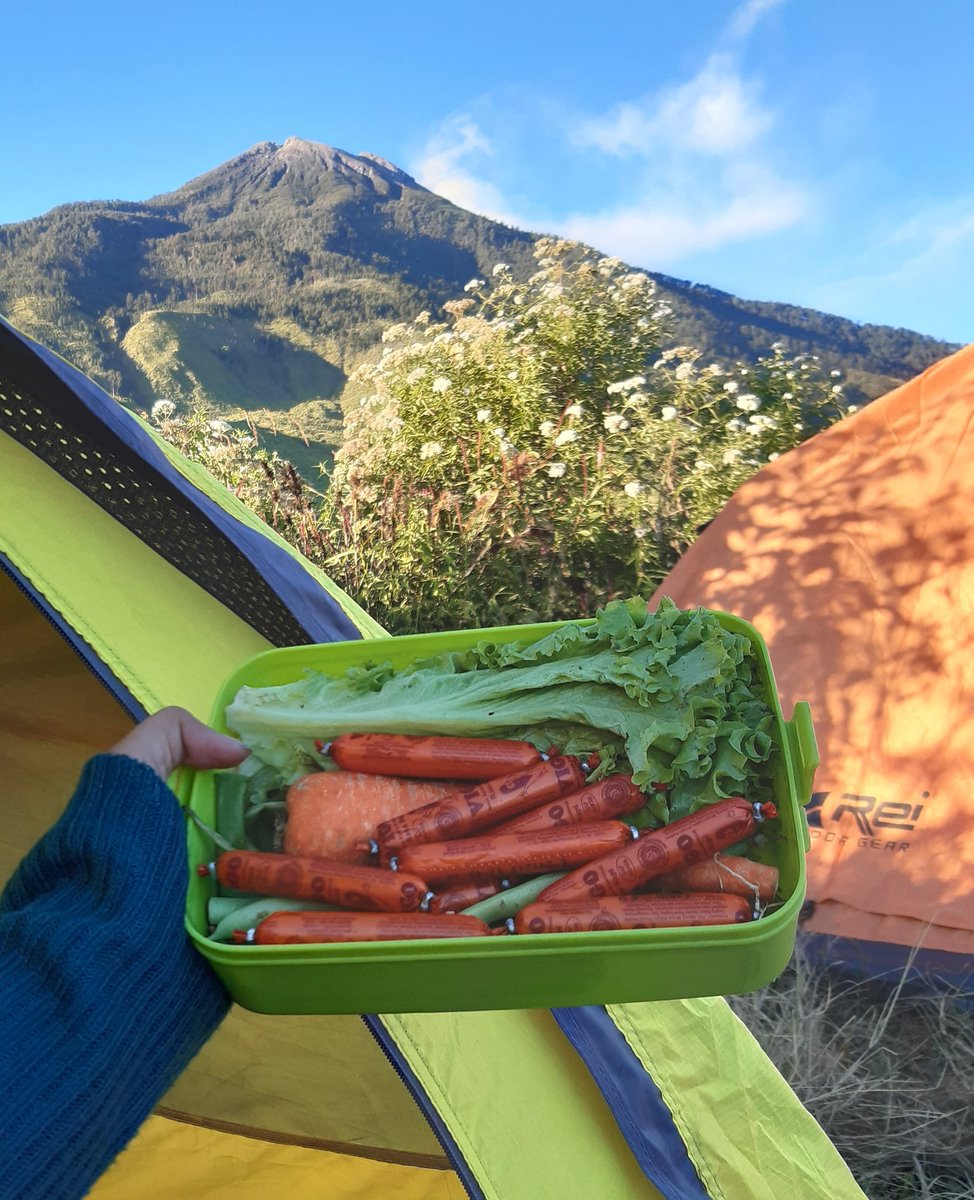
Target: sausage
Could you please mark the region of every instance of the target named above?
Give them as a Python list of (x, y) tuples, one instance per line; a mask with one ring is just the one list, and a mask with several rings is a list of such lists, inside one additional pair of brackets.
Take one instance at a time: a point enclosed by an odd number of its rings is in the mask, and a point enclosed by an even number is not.
[(547, 756), (527, 742), (512, 740), (374, 733), (340, 734), (329, 744), (315, 743), (320, 752), (328, 754), (341, 769), (369, 773), (430, 779), (486, 780), (525, 770), (546, 760)]
[(576, 756), (557, 756), (526, 771), (519, 771), (452, 794), (379, 824), (375, 839), (380, 858), (401, 847), (461, 837), (572, 791), (580, 789), (585, 784), (585, 768)]
[(234, 931), (234, 940), (239, 943), (253, 943), (261, 945), (312, 943), (380, 941), (406, 939), (452, 938), (490, 935), (490, 928), (479, 919), (458, 914), (431, 916), (420, 913), (395, 914), (351, 912), (276, 912), (269, 915), (253, 929)]
[(444, 890), (431, 895), (425, 908), (430, 914), (456, 913), (480, 901), (494, 896), (509, 886), (508, 880), (480, 881), (455, 882)]
[(431, 883), (481, 876), (540, 873), (571, 868), (617, 850), (632, 838), (631, 828), (619, 821), (604, 821), (549, 830), (492, 835), (407, 846), (398, 851), (393, 861), (396, 866), (418, 874)]
[(538, 830), (619, 817), (634, 811), (645, 803), (645, 795), (632, 783), (631, 776), (616, 773), (577, 791), (551, 801), (491, 828), (492, 833)]
[(538, 897), (540, 901), (599, 897), (633, 892), (652, 879), (700, 860), (753, 835), (758, 821), (778, 815), (772, 804), (753, 804), (742, 797), (732, 797), (711, 804), (662, 828), (641, 833), (637, 841), (571, 872), (545, 889)]
[(396, 912), (416, 910), (430, 891), (425, 881), (417, 876), (374, 866), (358, 866), (315, 857), (301, 857), (252, 851), (229, 851), (220, 855), (212, 866), (202, 868), (200, 873), (213, 873), (223, 886), (245, 892), (324, 902), (355, 910)]
[(697, 862), (651, 880), (647, 886), (652, 891), (689, 892), (723, 892), (746, 897), (765, 906), (774, 899), (778, 886), (779, 873), (776, 867), (745, 858), (717, 853), (711, 858)]
[(524, 907), (514, 919), (514, 929), (518, 934), (596, 931), (621, 929), (664, 928), (707, 925), (724, 925), (750, 921), (753, 917), (751, 906), (745, 898), (724, 893), (689, 893), (630, 896), (609, 896), (592, 900), (535, 902)]

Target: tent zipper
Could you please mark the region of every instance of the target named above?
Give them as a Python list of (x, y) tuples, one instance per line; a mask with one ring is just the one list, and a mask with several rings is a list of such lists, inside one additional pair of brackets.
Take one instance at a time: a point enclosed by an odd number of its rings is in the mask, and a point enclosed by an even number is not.
[(128, 689), (101, 660), (96, 653), (63, 619), (60, 615), (27, 580), (25, 576), (12, 564), (6, 555), (0, 552), (0, 568), (82, 662), (93, 676), (104, 686), (123, 709), (137, 723), (149, 715)]
[(463, 1155), (423, 1087), (405, 1060), (379, 1016), (362, 1014), (362, 1019), (390, 1065), (412, 1096), (444, 1152), (467, 1195), (472, 1200), (486, 1200), (483, 1193)]

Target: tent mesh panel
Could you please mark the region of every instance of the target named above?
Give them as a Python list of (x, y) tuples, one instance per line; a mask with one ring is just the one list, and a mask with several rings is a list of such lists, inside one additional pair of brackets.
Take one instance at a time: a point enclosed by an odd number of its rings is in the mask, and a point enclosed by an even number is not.
[(308, 643), (309, 635), (247, 558), (163, 477), (86, 410), (79, 410), (76, 398), (57, 394), (68, 389), (51, 375), (39, 388), (29, 388), (16, 376), (17, 352), (0, 366), (0, 428), (40, 458), (154, 550), (276, 646)]

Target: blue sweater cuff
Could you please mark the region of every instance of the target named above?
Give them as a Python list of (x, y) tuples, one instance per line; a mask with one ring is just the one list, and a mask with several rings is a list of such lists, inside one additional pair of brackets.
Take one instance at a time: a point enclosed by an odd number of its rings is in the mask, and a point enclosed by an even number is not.
[(145, 765), (121, 755), (99, 755), (88, 762), (64, 814), (23, 860), (0, 898), (0, 964), (5, 982), (0, 997), (0, 1137), (5, 1148), (0, 1198), (73, 1197), (82, 1196), (132, 1136), (170, 1085), (218, 1025), (230, 1006), (227, 994), (207, 963), (190, 945), (183, 923), (188, 872), (184, 818), (173, 792)]

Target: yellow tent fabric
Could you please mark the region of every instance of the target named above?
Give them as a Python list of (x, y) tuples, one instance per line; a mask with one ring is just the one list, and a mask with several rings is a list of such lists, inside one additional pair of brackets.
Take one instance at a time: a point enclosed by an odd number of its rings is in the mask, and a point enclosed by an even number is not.
[(724, 608), (750, 620), (769, 642), (783, 704), (803, 697), (811, 704), (821, 755), (812, 806), (808, 893), (813, 906), (805, 927), (812, 933), (974, 956), (974, 523), (974, 424), (974, 347), (969, 346), (763, 469), (745, 484), (658, 588), (680, 604)]
[(255, 1137), (198, 1126), (153, 1115), (126, 1150), (90, 1192), (91, 1200), (173, 1200), (174, 1196), (203, 1200), (266, 1200), (270, 1197), (285, 1196), (290, 1200), (319, 1200), (323, 1197), (360, 1200), (394, 1197), (398, 1200), (464, 1200), (466, 1194), (458, 1178), (450, 1171), (413, 1167)]
[[(91, 663), (106, 663), (124, 691), (149, 709), (178, 702), (207, 719), (215, 691), (235, 666), (268, 645), (266, 639), (112, 517), (0, 428), (0, 563), (16, 574), (24, 590), (0, 570), (0, 767), (4, 877), (37, 836), (56, 818), (86, 757), (114, 742), (133, 719), (89, 670)], [(441, 1145), (401, 1079), (357, 1017), (271, 1018), (235, 1009), (93, 1193), (137, 1198), (177, 1194), (226, 1200), (289, 1189), (297, 1196), (318, 1192), (343, 1198), (390, 1193), (417, 1200), (451, 1200), (464, 1192)], [(548, 1012), (387, 1015), (383, 1020), (399, 1057), (433, 1105), (445, 1136), (459, 1149), (479, 1194), (494, 1200), (546, 1200), (597, 1195), (602, 1200), (658, 1200), (662, 1194), (635, 1156), (603, 1089)], [(616, 1006), (607, 1015), (631, 1053), (641, 1081), (657, 1094), (665, 1155), (685, 1155), (695, 1200), (854, 1200), (860, 1192), (835, 1150), (722, 1000)], [(195, 471), (189, 472), (207, 494), (220, 488)], [(373, 635), (378, 627), (364, 616), (359, 627)], [(232, 512), (235, 502), (223, 493), (220, 506)], [(81, 639), (74, 649), (58, 631)], [(0, 357), (0, 400), (5, 389)], [(49, 606), (47, 618), (32, 601)]]

